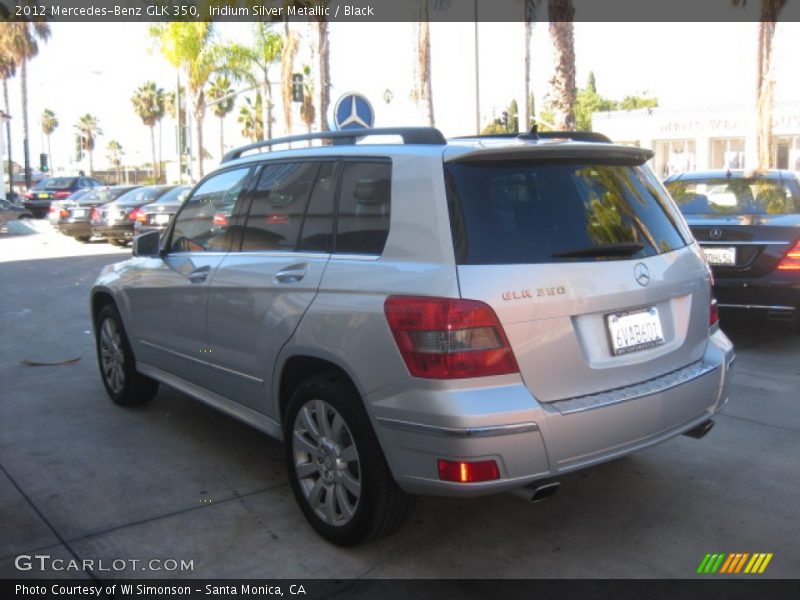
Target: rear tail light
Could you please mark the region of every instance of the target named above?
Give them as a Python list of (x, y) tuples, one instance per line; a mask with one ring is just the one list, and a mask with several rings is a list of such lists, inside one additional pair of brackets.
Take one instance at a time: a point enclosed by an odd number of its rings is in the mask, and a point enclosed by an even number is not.
[(385, 300), (384, 309), (387, 320), (399, 350), (411, 375), (417, 377), (437, 379), (457, 379), (517, 373), (519, 368), (503, 329), (493, 309), (485, 303), (473, 300), (403, 296), (391, 296)]
[(793, 271), (800, 271), (800, 242), (797, 242), (786, 254), (779, 263), (777, 267), (778, 270)]
[(710, 304), (709, 326), (712, 326), (719, 322), (717, 299), (712, 296)]
[(63, 199), (69, 197), (72, 193), (68, 191), (57, 191), (54, 193), (54, 197), (58, 199)]
[(438, 459), (438, 467), (439, 479), (443, 481), (448, 481), (462, 483), (466, 483), (495, 480), (500, 478), (500, 474), (496, 462), (492, 460), (473, 462), (463, 462)]
[(63, 208), (62, 207), (59, 211), (59, 217), (62, 218), (68, 218), (69, 216), (69, 212), (67, 209)]
[(138, 208), (134, 208), (127, 216), (127, 219), (131, 221), (135, 221), (139, 220), (139, 216), (143, 214), (141, 209), (137, 207)]
[(98, 208), (93, 208), (91, 214), (91, 220), (95, 221), (99, 221), (101, 218), (100, 212)]
[(214, 213), (213, 224), (217, 226), (221, 226), (224, 227), (228, 225), (228, 217), (223, 213)]
[(27, 191), (24, 195), (25, 198), (29, 199), (33, 199), (34, 197), (34, 193), (31, 191)]
[(51, 204), (49, 211), (51, 213), (59, 212), (59, 207), (56, 205)]

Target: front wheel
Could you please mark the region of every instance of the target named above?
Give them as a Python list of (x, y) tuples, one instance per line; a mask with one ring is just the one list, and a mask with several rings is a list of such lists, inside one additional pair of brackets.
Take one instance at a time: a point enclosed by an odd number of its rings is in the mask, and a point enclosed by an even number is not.
[(96, 344), (98, 359), (102, 380), (108, 394), (114, 403), (124, 406), (132, 406), (146, 403), (156, 395), (158, 388), (158, 383), (136, 371), (134, 357), (119, 314), (115, 307), (109, 304), (103, 307), (98, 313), (96, 323)]
[(394, 481), (360, 398), (352, 386), (336, 373), (313, 376), (297, 388), (288, 406), (285, 423), (285, 446), (287, 467), (294, 495), (308, 521), (323, 537), (338, 545), (351, 546), (379, 539), (399, 529), (412, 514), (415, 498), (403, 492)]

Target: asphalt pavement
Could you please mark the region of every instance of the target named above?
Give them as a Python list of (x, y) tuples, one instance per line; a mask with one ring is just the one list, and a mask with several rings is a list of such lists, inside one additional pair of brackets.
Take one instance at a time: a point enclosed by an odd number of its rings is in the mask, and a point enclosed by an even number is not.
[[(116, 408), (108, 399), (100, 381), (90, 329), (88, 292), (100, 268), (130, 253), (101, 243), (83, 245), (52, 232), (40, 221), (31, 235), (0, 235), (0, 561), (0, 578), (24, 577), (383, 578), (563, 578), (692, 578), (706, 552), (774, 553), (766, 572), (758, 577), (787, 578), (800, 576), (800, 459), (800, 336), (783, 326), (725, 326), (737, 346), (736, 370), (728, 404), (711, 433), (700, 441), (681, 436), (640, 453), (564, 477), (560, 492), (551, 501), (530, 506), (507, 494), (471, 500), (420, 498), (413, 518), (399, 534), (366, 547), (345, 550), (324, 542), (306, 523), (290, 492), (278, 442), (165, 386), (149, 406), (131, 409)], [(92, 571), (18, 569), (20, 555), (95, 561)], [(169, 560), (191, 562), (191, 569), (165, 570)], [(27, 366), (24, 362), (72, 362), (55, 366)], [(122, 566), (122, 568), (101, 572), (97, 564)], [(152, 559), (160, 560), (161, 570), (153, 570)]]

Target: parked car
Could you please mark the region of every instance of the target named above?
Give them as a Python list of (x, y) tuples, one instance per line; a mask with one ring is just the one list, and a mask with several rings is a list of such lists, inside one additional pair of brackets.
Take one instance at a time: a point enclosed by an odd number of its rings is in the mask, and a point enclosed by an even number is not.
[(60, 208), (57, 228), (63, 233), (83, 242), (89, 241), (92, 236), (92, 226), (91, 219), (94, 208), (115, 200), (124, 194), (140, 187), (125, 185), (95, 188), (73, 201), (69, 201)]
[(0, 198), (0, 226), (5, 226), (10, 221), (20, 219), (28, 219), (33, 218), (32, 213), (23, 207), (8, 201)]
[(24, 206), (34, 214), (38, 219), (47, 215), (52, 201), (67, 199), (71, 194), (80, 189), (98, 187), (105, 184), (96, 179), (84, 176), (74, 177), (50, 177), (42, 180), (28, 190), (25, 194)]
[(123, 194), (113, 201), (94, 208), (91, 215), (91, 225), (92, 235), (105, 238), (113, 245), (121, 246), (130, 242), (135, 234), (134, 225), (144, 205), (151, 203), (170, 191), (175, 186), (167, 185), (158, 185), (140, 187)]
[(763, 318), (797, 324), (800, 319), (800, 180), (795, 172), (783, 170), (750, 173), (719, 170), (677, 174), (666, 178), (665, 184), (687, 220), (714, 273), (715, 291), (722, 317), (739, 318)]
[[(733, 346), (718, 326), (708, 265), (673, 201), (644, 163), (653, 155), (649, 150), (606, 143), (536, 138), (446, 140), (436, 128), (408, 128), (315, 133), (298, 139), (330, 139), (332, 145), (246, 154), (287, 140), (266, 140), (228, 153), (220, 167), (194, 187), (164, 234), (149, 232), (135, 238), (132, 259), (104, 268), (93, 287), (90, 300), (101, 379), (110, 398), (119, 405), (143, 404), (155, 395), (159, 382), (171, 386), (285, 441), (286, 464), (293, 493), (309, 523), (325, 538), (343, 546), (366, 542), (397, 530), (412, 512), (415, 493), (464, 497), (509, 491), (531, 502), (553, 493), (562, 474), (614, 459), (681, 434), (703, 437), (727, 399), (728, 374), (734, 359)], [(213, 207), (233, 205), (225, 223), (215, 223)], [(356, 144), (368, 136), (383, 136), (383, 143)], [(404, 143), (386, 143), (391, 134)]]
[(187, 185), (181, 185), (173, 188), (153, 202), (143, 206), (137, 214), (133, 232), (137, 235), (152, 230), (164, 231), (170, 220), (180, 207), (182, 202), (192, 187)]
[(62, 209), (79, 199), (92, 190), (104, 188), (85, 188), (76, 191), (64, 200), (55, 200), (51, 202), (49, 212), (49, 222), (55, 227), (57, 227), (59, 220), (63, 217)]

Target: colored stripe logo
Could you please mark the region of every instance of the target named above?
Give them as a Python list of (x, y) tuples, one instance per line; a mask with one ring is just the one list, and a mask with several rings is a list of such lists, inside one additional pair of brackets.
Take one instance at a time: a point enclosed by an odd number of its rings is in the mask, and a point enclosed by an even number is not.
[(773, 556), (773, 553), (710, 553), (705, 555), (698, 567), (696, 573), (701, 574), (759, 574), (764, 573)]

